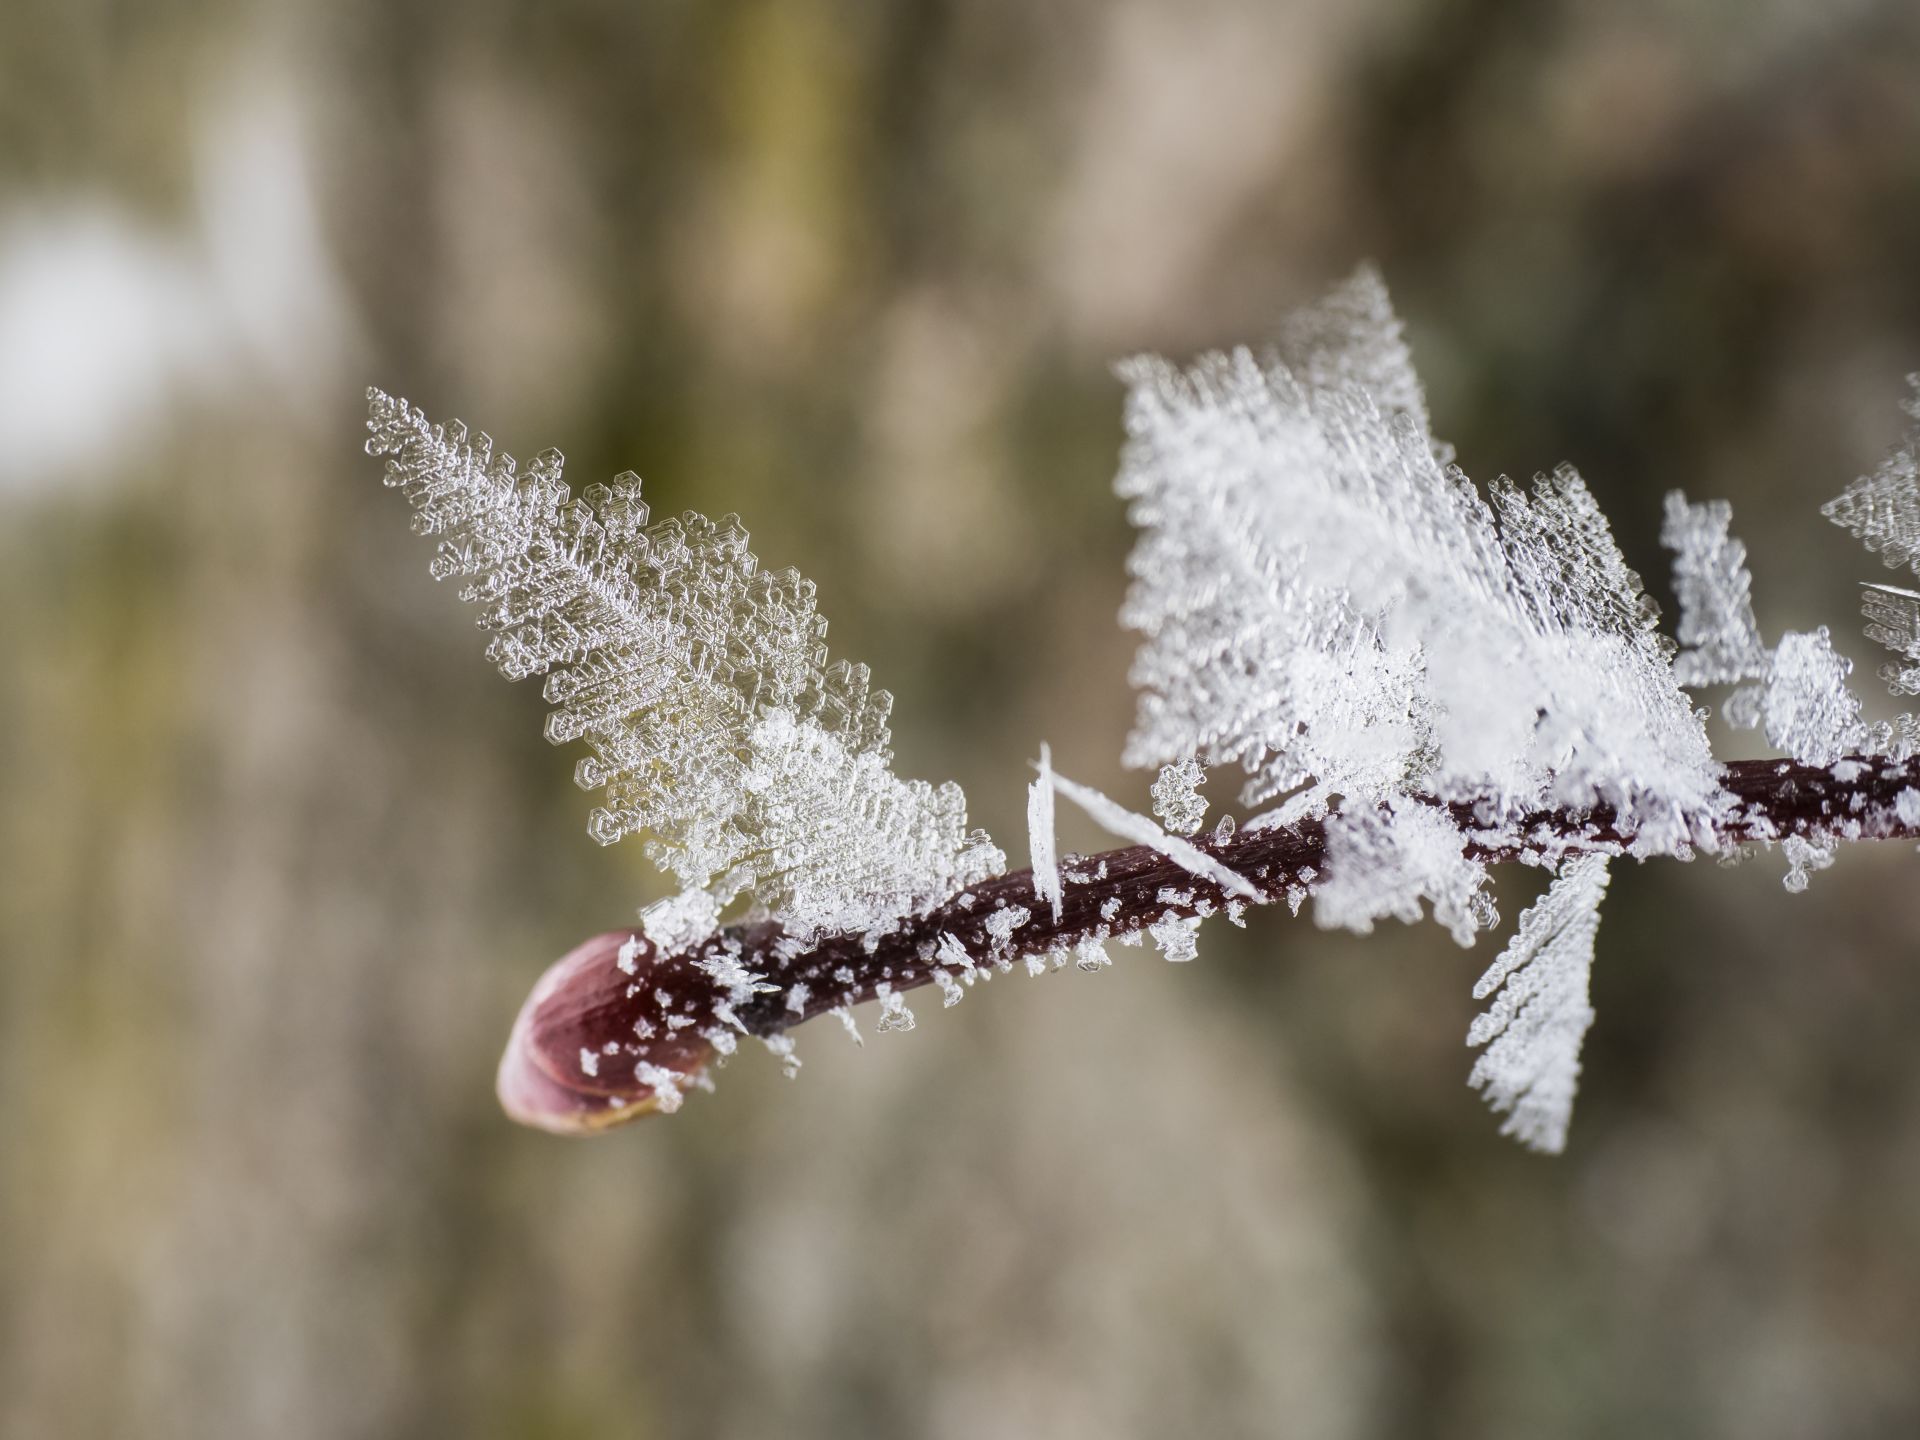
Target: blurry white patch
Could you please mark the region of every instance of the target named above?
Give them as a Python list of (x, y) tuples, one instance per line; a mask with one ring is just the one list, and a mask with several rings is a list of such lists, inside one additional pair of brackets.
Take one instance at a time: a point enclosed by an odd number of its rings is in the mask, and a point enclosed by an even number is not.
[(170, 411), (187, 401), (228, 391), (252, 398), (263, 377), (293, 396), (314, 393), (313, 377), (338, 363), (352, 333), (336, 273), (323, 244), (307, 171), (307, 142), (294, 99), (269, 76), (208, 110), (195, 141), (196, 224), (182, 231), (153, 226), (104, 195), (53, 191), (22, 202), (0, 229), (0, 450), (0, 499), (104, 476), (116, 461), (151, 439)]
[(205, 275), (189, 256), (103, 204), (19, 216), (0, 232), (0, 395), (0, 494), (56, 482), (64, 471), (99, 468), (165, 403), (170, 391), (210, 379), (220, 347), (210, 312)]
[(233, 361), (268, 369), (293, 399), (309, 393), (314, 373), (338, 363), (359, 337), (343, 284), (325, 243), (309, 165), (311, 146), (301, 106), (287, 79), (272, 75), (228, 96), (202, 119), (196, 138), (197, 197), (204, 259)]

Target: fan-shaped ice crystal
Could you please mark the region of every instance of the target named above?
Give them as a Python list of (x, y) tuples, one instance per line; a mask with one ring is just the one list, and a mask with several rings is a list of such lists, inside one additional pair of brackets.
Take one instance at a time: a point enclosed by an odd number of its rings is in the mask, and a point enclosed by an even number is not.
[[(1873, 474), (1857, 479), (1837, 497), (1822, 506), (1822, 514), (1851, 533), (1871, 551), (1878, 552), (1889, 569), (1905, 565), (1920, 571), (1920, 462), (1916, 448), (1920, 436), (1913, 431), (1886, 456)], [(1920, 374), (1908, 378), (1915, 392), (1902, 405), (1909, 415), (1920, 421)]]
[[(1901, 442), (1886, 456), (1872, 475), (1860, 478), (1822, 508), (1822, 514), (1848, 530), (1870, 550), (1877, 551), (1890, 568), (1905, 564), (1920, 570), (1920, 442), (1920, 427), (1911, 427)], [(1861, 605), (1867, 636), (1891, 650), (1904, 664), (1888, 662), (1878, 672), (1894, 695), (1920, 695), (1920, 593), (1889, 585), (1866, 584)], [(1879, 753), (1899, 759), (1915, 753), (1920, 721), (1910, 714), (1876, 726), (1868, 733), (1870, 746)], [(1902, 404), (1908, 415), (1920, 422), (1920, 375), (1908, 376), (1915, 393)]]
[(1762, 702), (1762, 716), (1769, 743), (1804, 763), (1826, 765), (1866, 747), (1869, 733), (1861, 720), (1861, 704), (1845, 681), (1853, 664), (1835, 651), (1826, 626), (1809, 633), (1786, 632), (1773, 654)]
[(1684, 835), (1684, 816), (1709, 809), (1718, 783), (1701, 724), (1677, 686), (1652, 608), (1581, 479), (1565, 466), (1525, 491), (1501, 479), (1484, 499), (1433, 442), (1403, 342), (1378, 277), (1366, 270), (1287, 327), (1274, 350), (1210, 355), (1182, 371), (1154, 358), (1129, 362), (1128, 442), (1117, 484), (1140, 531), (1124, 620), (1146, 635), (1132, 675), (1142, 696), (1126, 759), (1134, 764), (1238, 762), (1252, 776), (1242, 798), (1254, 805), (1312, 783), (1271, 821), (1321, 810), (1333, 794), (1377, 805), (1396, 793), (1488, 798), (1514, 806), (1603, 801), (1636, 813), (1643, 837)]
[[(1920, 448), (1920, 427), (1910, 427), (1906, 437), (1887, 455), (1873, 474), (1857, 480), (1822, 509), (1822, 514), (1847, 529), (1869, 549), (1879, 552), (1889, 568), (1904, 564), (1920, 569)], [(1894, 695), (1920, 695), (1920, 593), (1892, 585), (1866, 584), (1862, 599), (1865, 635), (1891, 650), (1904, 663), (1888, 662), (1878, 672)], [(1905, 759), (1920, 750), (1920, 718), (1908, 713), (1866, 729), (1859, 724), (1859, 708), (1848, 692), (1844, 703), (1830, 704), (1850, 743), (1892, 759)], [(1902, 404), (1908, 415), (1920, 422), (1920, 375), (1908, 376), (1915, 393)], [(1804, 867), (1796, 863), (1793, 875), (1803, 875)]]
[(1908, 663), (1904, 665), (1891, 662), (1883, 665), (1878, 672), (1893, 694), (1904, 696), (1920, 695), (1920, 593), (1899, 587), (1869, 583), (1863, 585), (1862, 614), (1866, 621), (1864, 633)]
[(1522, 915), (1515, 936), (1474, 987), (1477, 1000), (1493, 995), (1493, 1003), (1471, 1024), (1467, 1044), (1487, 1047), (1474, 1066), (1469, 1079), (1495, 1109), (1509, 1113), (1501, 1130), (1537, 1150), (1556, 1153), (1563, 1149), (1580, 1068), (1579, 1050), (1595, 1015), (1588, 999), (1599, 906), (1608, 885), (1608, 861), (1598, 855), (1567, 860), (1545, 895)]
[(968, 831), (961, 789), (898, 779), (890, 772), (889, 694), (869, 688), (866, 666), (828, 662), (812, 584), (790, 569), (762, 571), (736, 515), (713, 521), (693, 512), (652, 523), (632, 473), (573, 497), (561, 477), (562, 457), (549, 449), (524, 468), (457, 422), (436, 426), (402, 400), (370, 390), (368, 452), (388, 457), (386, 480), (414, 505), (414, 529), (440, 542), (431, 570), (437, 578), (466, 577), (462, 597), (478, 605), (491, 659), (512, 680), (544, 673), (550, 741), (586, 740), (590, 752), (575, 769), (580, 786), (606, 792), (588, 828), (604, 844), (634, 832), (648, 836), (647, 854), (688, 888), (706, 888), (719, 906), (746, 895), (794, 931), (865, 930), (919, 910), (1003, 868), (1005, 859), (980, 830)]
[(1673, 666), (1679, 684), (1692, 686), (1730, 683), (1763, 677), (1770, 661), (1754, 615), (1745, 545), (1730, 535), (1731, 508), (1724, 500), (1690, 505), (1680, 491), (1667, 494), (1661, 542), (1674, 552), (1673, 582), (1680, 609), (1677, 633), (1682, 649)]

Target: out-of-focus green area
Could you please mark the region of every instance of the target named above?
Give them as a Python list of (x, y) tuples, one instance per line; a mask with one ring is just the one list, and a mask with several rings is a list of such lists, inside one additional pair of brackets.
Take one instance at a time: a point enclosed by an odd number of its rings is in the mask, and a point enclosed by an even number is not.
[(633, 847), (597, 850), (532, 686), (506, 687), (357, 442), (368, 382), (488, 429), (519, 455), (560, 445), (576, 485), (638, 468), (656, 510), (741, 511), (763, 557), (816, 578), (836, 646), (895, 692), (900, 770), (964, 783), (976, 817), (1018, 854), (1027, 762), (1048, 739), (1062, 768), (1142, 806), (1146, 780), (1115, 769), (1128, 716), (1115, 357), (1242, 340), (1370, 255), (1406, 314), (1437, 422), (1476, 476), (1579, 464), (1650, 577), (1663, 490), (1732, 499), (1768, 631), (1828, 622), (1860, 661), (1853, 582), (1880, 572), (1815, 510), (1900, 433), (1901, 376), (1920, 360), (1920, 13), (1906, 3), (1397, 0), (1087, 4), (451, 3), (124, 6), (27, 0), (0, 21), (0, 1424), (6, 1436), (1445, 1436), (1897, 1436), (1920, 1432), (1920, 863), (1906, 845), (1846, 855), (1801, 898), (1781, 891), (1781, 860), (1624, 870), (1605, 911), (1583, 1095), (1564, 1159), (1518, 1152), (1465, 1086), (1471, 981), (1493, 952), (1461, 953), (1431, 925), (1354, 940), (1275, 913), (1204, 937), (1198, 966), (1122, 950), (1114, 972), (998, 982), (903, 1037), (801, 1031), (802, 1078), (748, 1053), (679, 1116), (583, 1145), (512, 1129), (493, 1107), (491, 1069), (517, 1003), (546, 961), (659, 892)]

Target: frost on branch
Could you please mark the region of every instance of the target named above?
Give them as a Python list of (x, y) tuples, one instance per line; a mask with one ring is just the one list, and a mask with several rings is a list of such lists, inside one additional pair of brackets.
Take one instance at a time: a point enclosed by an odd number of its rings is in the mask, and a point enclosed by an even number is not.
[(1524, 489), (1500, 479), (1485, 499), (1429, 434), (1418, 384), (1378, 277), (1366, 270), (1287, 327), (1274, 349), (1213, 354), (1182, 370), (1152, 358), (1129, 362), (1128, 441), (1117, 483), (1140, 530), (1124, 621), (1145, 635), (1132, 675), (1141, 693), (1129, 764), (1238, 763), (1250, 775), (1242, 799), (1258, 805), (1297, 791), (1266, 823), (1284, 823), (1325, 810), (1332, 797), (1379, 806), (1395, 795), (1474, 798), (1513, 808), (1606, 803), (1635, 816), (1648, 846), (1671, 848), (1713, 803), (1717, 777), (1700, 721), (1677, 686), (1652, 607), (1581, 479), (1565, 466)]
[[(1103, 942), (1152, 940), (1170, 962), (1192, 959), (1201, 921), (1221, 907), (1238, 924), (1247, 902), (1315, 900), (1318, 921), (1366, 932), (1381, 919), (1432, 916), (1464, 945), (1495, 922), (1487, 866), (1517, 859), (1559, 873), (1480, 984), (1474, 1080), (1528, 1145), (1561, 1147), (1577, 1080), (1605, 856), (1722, 852), (1758, 841), (1783, 848), (1793, 889), (1831, 861), (1836, 841), (1920, 831), (1917, 718), (1867, 726), (1825, 629), (1761, 641), (1745, 557), (1725, 506), (1668, 497), (1662, 540), (1675, 551), (1681, 651), (1655, 631), (1655, 612), (1582, 480), (1571, 468), (1477, 490), (1430, 432), (1424, 401), (1382, 284), (1367, 270), (1285, 324), (1273, 347), (1207, 356), (1188, 368), (1134, 360), (1119, 488), (1140, 531), (1124, 619), (1144, 636), (1132, 676), (1141, 695), (1127, 761), (1159, 768), (1151, 819), (1054, 773), (1045, 746), (1027, 799), (1031, 872), (999, 874), (1005, 860), (966, 820), (961, 793), (892, 776), (885, 693), (868, 691), (865, 668), (828, 664), (811, 587), (790, 571), (761, 572), (736, 518), (649, 521), (633, 477), (571, 497), (552, 451), (522, 470), (488, 443), (372, 391), (369, 445), (440, 545), (435, 574), (463, 576), (504, 674), (546, 674), (552, 740), (586, 739), (580, 783), (607, 790), (591, 829), (604, 842), (638, 831), (683, 893), (570, 953), (533, 990), (501, 1068), (501, 1099), (526, 1122), (576, 1134), (677, 1103), (748, 1036), (795, 1066), (788, 1030), (814, 1014), (836, 1014), (857, 1039), (852, 1006), (876, 1000), (880, 1032), (912, 1027), (906, 991), (936, 983), (946, 1005), (995, 973), (1109, 965)], [(1892, 561), (1920, 557), (1920, 501), (1913, 440), (1827, 510)], [(1867, 631), (1901, 661), (1883, 672), (1897, 693), (1920, 692), (1920, 592), (1869, 586)], [(1685, 684), (1737, 684), (1724, 709), (1800, 762), (1714, 762)], [(1140, 849), (1060, 863), (1054, 833), (1057, 795)], [(1241, 828), (1230, 813), (1202, 840), (1206, 767), (1231, 763), (1246, 773), (1241, 800), (1264, 810)]]
[(550, 741), (588, 743), (575, 775), (582, 788), (605, 791), (589, 829), (604, 844), (634, 832), (647, 836), (647, 855), (689, 889), (705, 889), (717, 909), (745, 896), (796, 934), (869, 929), (923, 909), (1005, 866), (984, 832), (969, 830), (960, 788), (899, 779), (890, 772), (889, 694), (869, 688), (866, 666), (829, 662), (812, 585), (791, 569), (761, 570), (737, 516), (715, 522), (693, 512), (652, 523), (632, 473), (573, 497), (561, 477), (562, 457), (549, 449), (524, 468), (457, 422), (436, 426), (404, 401), (370, 390), (368, 453), (388, 456), (386, 480), (413, 504), (415, 531), (439, 540), (433, 575), (465, 578), (462, 597), (478, 606), (491, 660), (511, 679), (544, 674)]
[(1183, 839), (1169, 834), (1149, 818), (1129, 811), (1099, 791), (1049, 771), (1054, 790), (1074, 802), (1096, 822), (1112, 834), (1152, 848), (1195, 876), (1214, 882), (1227, 894), (1257, 901), (1263, 897), (1245, 878)]
[[(1691, 506), (1678, 491), (1668, 494), (1661, 542), (1675, 552), (1674, 583), (1681, 607), (1679, 634), (1686, 649), (1675, 666), (1684, 683), (1699, 686), (1752, 680), (1729, 696), (1723, 712), (1728, 722), (1744, 728), (1762, 727), (1771, 745), (1805, 764), (1831, 766), (1860, 754), (1902, 759), (1916, 751), (1916, 723), (1911, 715), (1869, 727), (1863, 720), (1860, 702), (1847, 682), (1852, 662), (1836, 652), (1825, 626), (1810, 632), (1787, 632), (1770, 652), (1763, 645), (1752, 613), (1745, 547), (1729, 535), (1730, 511), (1723, 501)], [(1867, 586), (1867, 634), (1903, 654), (1920, 657), (1914, 646), (1917, 595), (1894, 587)], [(1832, 844), (1789, 835), (1781, 844), (1789, 865), (1784, 887), (1795, 894), (1808, 888), (1810, 873), (1833, 863)], [(1881, 672), (1899, 694), (1907, 673), (1891, 665)]]
[(1563, 1149), (1579, 1074), (1581, 1045), (1594, 1017), (1588, 994), (1600, 905), (1608, 884), (1608, 859), (1590, 855), (1566, 860), (1546, 894), (1522, 915), (1515, 936), (1475, 986), (1474, 997), (1494, 1000), (1469, 1028), (1468, 1045), (1488, 1047), (1476, 1062), (1469, 1079), (1495, 1109), (1509, 1114), (1501, 1130), (1536, 1150), (1557, 1153)]
[[(1254, 820), (1257, 829), (1325, 815), (1325, 873), (1314, 877), (1317, 922), (1366, 932), (1384, 916), (1415, 922), (1426, 909), (1463, 945), (1495, 921), (1486, 872), (1451, 801), (1491, 824), (1520, 813), (1608, 806), (1639, 853), (1683, 853), (1725, 802), (1700, 717), (1679, 687), (1656, 613), (1580, 476), (1565, 465), (1523, 489), (1502, 477), (1483, 496), (1431, 434), (1420, 387), (1379, 277), (1367, 269), (1289, 323), (1272, 349), (1209, 355), (1183, 370), (1151, 357), (1129, 363), (1128, 439), (1117, 484), (1140, 531), (1123, 620), (1145, 636), (1132, 673), (1141, 699), (1126, 761), (1166, 767), (1155, 800), (1172, 802), (1176, 767), (1236, 763), (1248, 774), (1243, 803), (1276, 806)], [(1534, 919), (1504, 963), (1511, 970), (1544, 953), (1495, 1010), (1513, 1029), (1483, 1066), (1488, 1083), (1530, 1143), (1560, 1143), (1585, 1021), (1585, 964), (1565, 960), (1570, 944), (1591, 959), (1592, 905), (1585, 921)], [(1689, 642), (1711, 645), (1714, 669), (1765, 667), (1746, 601), (1743, 562), (1720, 513), (1686, 541), (1696, 616), (1717, 613)], [(1604, 887), (1604, 862), (1572, 862), (1564, 887)], [(1540, 1043), (1577, 1022), (1563, 1056)]]
[[(1128, 363), (1127, 443), (1117, 483), (1139, 532), (1123, 620), (1144, 637), (1131, 677), (1141, 695), (1127, 763), (1164, 767), (1155, 807), (1175, 830), (1180, 768), (1235, 763), (1247, 773), (1243, 803), (1273, 806), (1251, 823), (1257, 830), (1325, 816), (1325, 873), (1312, 877), (1318, 923), (1366, 932), (1384, 916), (1416, 921), (1426, 909), (1463, 945), (1494, 920), (1486, 873), (1455, 803), (1489, 826), (1523, 813), (1608, 808), (1637, 853), (1684, 853), (1726, 803), (1700, 718), (1679, 686), (1656, 612), (1579, 475), (1565, 465), (1524, 489), (1502, 477), (1481, 494), (1430, 432), (1423, 395), (1380, 279), (1367, 269), (1288, 323), (1271, 349), (1212, 354), (1183, 369), (1149, 357)], [(1590, 958), (1593, 923), (1535, 919), (1525, 938), (1549, 960), (1502, 1001), (1517, 1028), (1489, 1059), (1486, 1073), (1532, 1143), (1559, 1143), (1585, 1023), (1585, 960), (1578, 966), (1578, 1023), (1567, 1055), (1552, 1061), (1534, 1040), (1571, 1022), (1560, 958), (1579, 935)], [(1742, 553), (1727, 537), (1724, 510), (1697, 520), (1683, 510), (1672, 518), (1686, 550), (1698, 669), (1756, 674), (1771, 664), (1752, 624)], [(1578, 862), (1565, 886), (1604, 887), (1604, 864)], [(1510, 949), (1508, 969), (1534, 958)]]

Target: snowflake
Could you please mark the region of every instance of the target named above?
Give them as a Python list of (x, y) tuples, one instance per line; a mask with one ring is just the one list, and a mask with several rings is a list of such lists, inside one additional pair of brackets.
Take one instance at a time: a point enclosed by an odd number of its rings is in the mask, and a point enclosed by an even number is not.
[(1189, 962), (1197, 957), (1197, 940), (1201, 922), (1197, 917), (1168, 913), (1148, 926), (1148, 931), (1167, 962)]
[(1782, 884), (1789, 893), (1804, 893), (1809, 887), (1811, 874), (1831, 867), (1834, 862), (1834, 844), (1829, 840), (1814, 840), (1792, 835), (1782, 842), (1782, 850), (1790, 866)]
[(1197, 787), (1205, 782), (1205, 773), (1195, 760), (1186, 759), (1163, 766), (1152, 788), (1153, 810), (1170, 833), (1189, 836), (1199, 829), (1207, 808), (1207, 801), (1197, 794)]

